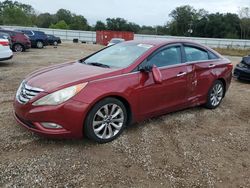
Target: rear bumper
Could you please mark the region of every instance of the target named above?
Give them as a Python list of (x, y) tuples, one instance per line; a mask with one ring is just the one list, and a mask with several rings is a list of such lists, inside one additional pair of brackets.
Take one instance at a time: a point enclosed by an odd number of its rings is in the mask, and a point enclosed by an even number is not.
[(250, 69), (245, 68), (241, 68), (237, 66), (234, 70), (233, 76), (238, 79), (247, 80), (249, 80), (250, 82)]
[(13, 57), (13, 53), (9, 47), (6, 47), (6, 49), (4, 49), (1, 51), (0, 52), (0, 61), (8, 60), (12, 58)]
[(31, 47), (31, 43), (29, 42), (24, 44), (25, 49), (30, 49)]
[(11, 57), (1, 58), (0, 57), (0, 61), (4, 61), (7, 60), (12, 59), (13, 55), (9, 56)]

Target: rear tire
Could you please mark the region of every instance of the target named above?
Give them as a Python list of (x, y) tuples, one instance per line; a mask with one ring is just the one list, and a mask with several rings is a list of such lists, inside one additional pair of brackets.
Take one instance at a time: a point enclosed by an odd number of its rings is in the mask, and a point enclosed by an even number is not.
[(208, 93), (207, 99), (207, 103), (205, 105), (206, 108), (210, 109), (214, 109), (218, 107), (221, 103), (223, 99), (225, 92), (225, 88), (223, 82), (219, 80), (216, 80), (213, 85), (210, 89)]
[(18, 44), (14, 44), (12, 48), (14, 52), (24, 52), (25, 50), (24, 46), (22, 44), (16, 43)]
[(92, 140), (99, 143), (105, 143), (110, 142), (117, 138), (123, 131), (126, 126), (127, 122), (127, 111), (124, 105), (120, 100), (113, 98), (106, 98), (93, 105), (95, 106), (91, 109), (86, 118), (84, 126), (84, 132), (87, 137)]

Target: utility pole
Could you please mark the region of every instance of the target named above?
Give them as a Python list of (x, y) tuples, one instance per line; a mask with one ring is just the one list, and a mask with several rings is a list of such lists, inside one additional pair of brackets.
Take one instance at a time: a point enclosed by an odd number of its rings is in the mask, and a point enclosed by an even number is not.
[(188, 34), (189, 32), (188, 36), (191, 37), (192, 32), (193, 34), (193, 28), (192, 30), (193, 25), (192, 21), (189, 25)]

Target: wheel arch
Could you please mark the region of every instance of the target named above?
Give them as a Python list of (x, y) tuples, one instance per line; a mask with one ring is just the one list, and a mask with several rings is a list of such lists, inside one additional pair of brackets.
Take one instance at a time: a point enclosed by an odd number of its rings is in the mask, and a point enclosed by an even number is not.
[(227, 86), (226, 82), (224, 78), (218, 78), (217, 80), (221, 81), (223, 84), (224, 90), (223, 97), (225, 97), (226, 90)]
[(13, 51), (15, 46), (16, 45), (21, 45), (22, 46), (24, 51), (27, 49), (25, 48), (24, 44), (23, 44), (20, 42), (15, 42), (13, 43), (12, 43), (11, 47)]
[(99, 98), (92, 103), (87, 110), (85, 117), (83, 120), (83, 126), (82, 130), (84, 133), (84, 125), (87, 117), (92, 108), (99, 102), (107, 98), (114, 98), (122, 102), (124, 105), (127, 111), (127, 125), (130, 125), (133, 121), (133, 116), (131, 104), (129, 102), (125, 97), (117, 94), (112, 94), (114, 95), (106, 95)]
[(126, 99), (123, 97), (116, 95), (117, 96), (113, 95), (115, 96), (110, 96), (111, 98), (115, 98), (119, 100), (125, 105), (127, 112), (128, 118), (127, 116), (128, 119), (127, 125), (128, 123), (128, 125), (132, 123), (132, 118), (133, 120), (132, 115), (132, 111), (131, 106), (127, 99)]

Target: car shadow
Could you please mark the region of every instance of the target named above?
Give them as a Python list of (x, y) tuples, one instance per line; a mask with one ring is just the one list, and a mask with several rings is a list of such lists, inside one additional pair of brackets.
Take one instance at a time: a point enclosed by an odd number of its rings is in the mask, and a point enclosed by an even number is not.
[[(52, 138), (48, 138), (41, 136), (38, 135), (34, 133), (30, 133), (37, 138), (33, 141), (37, 143), (37, 144), (46, 147), (49, 145), (55, 146), (53, 145), (60, 146), (80, 147), (92, 147), (102, 145), (106, 145), (104, 144), (100, 144), (93, 141), (85, 137), (77, 139), (62, 139)], [(137, 123), (133, 123), (127, 126), (125, 129), (123, 134), (129, 134), (135, 132), (153, 122), (159, 124), (165, 123), (164, 122), (167, 117), (171, 117), (173, 115), (177, 115), (180, 113), (187, 111), (199, 111), (204, 109), (205, 110), (203, 106), (199, 106), (197, 107), (193, 107), (176, 111), (177, 112), (173, 112), (157, 116), (158, 117), (149, 118), (143, 121)], [(119, 139), (119, 138), (120, 137), (116, 138)], [(110, 143), (105, 143), (108, 144)]]
[(37, 139), (33, 142), (37, 142), (40, 145), (46, 146), (49, 145), (54, 145), (61, 146), (59, 145), (65, 146), (65, 145), (74, 147), (75, 146), (92, 146), (99, 145), (99, 144), (93, 141), (86, 138), (73, 139), (61, 138), (63, 139), (53, 138), (48, 138), (41, 136), (34, 134)]
[(249, 80), (236, 79), (235, 80), (235, 81), (241, 83), (246, 84), (250, 84), (250, 80), (248, 81)]
[[(85, 137), (77, 139), (70, 139), (64, 138), (60, 139), (56, 138), (48, 138), (38, 135), (34, 133), (30, 133), (32, 134), (32, 136), (36, 137), (33, 142), (41, 146), (47, 146), (49, 145), (58, 147), (62, 146), (79, 147), (92, 147), (102, 145), (106, 145), (104, 144), (100, 144), (93, 141)], [(199, 111), (203, 109), (205, 110), (203, 106), (199, 106), (197, 107), (193, 107), (176, 111), (176, 112), (167, 113), (167, 114), (160, 115), (156, 117), (146, 119), (143, 121), (131, 124), (126, 127), (123, 134), (130, 134), (130, 132), (135, 132), (142, 127), (144, 127), (153, 122), (157, 122), (157, 124), (159, 124), (165, 120), (168, 116), (177, 115), (185, 111)], [(119, 139), (119, 138), (120, 137), (116, 138)], [(108, 144), (110, 143), (105, 143)]]
[(0, 64), (0, 68), (2, 67), (6, 68), (4, 67), (10, 67), (15, 63), (12, 61), (1, 61)]

